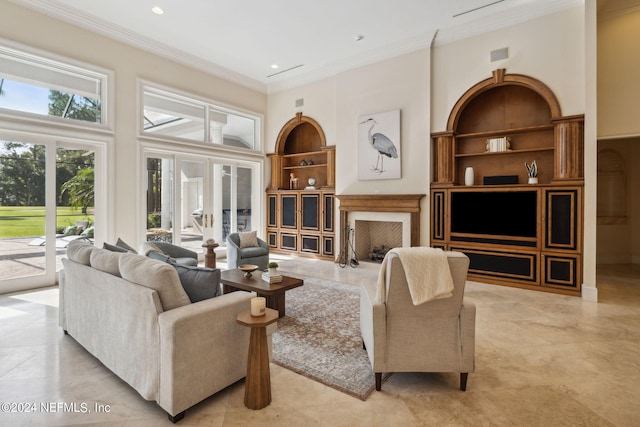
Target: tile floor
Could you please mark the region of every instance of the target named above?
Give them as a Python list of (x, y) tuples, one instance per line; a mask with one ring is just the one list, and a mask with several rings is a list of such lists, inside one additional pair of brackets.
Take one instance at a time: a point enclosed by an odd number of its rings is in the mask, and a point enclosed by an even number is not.
[[(467, 392), (458, 391), (458, 374), (394, 374), (365, 402), (361, 401), (271, 364), (273, 402), (266, 408), (257, 412), (243, 407), (244, 382), (240, 381), (187, 411), (181, 426), (395, 426), (640, 426), (640, 266), (617, 265), (598, 268), (600, 304), (587, 303), (578, 298), (469, 282), (465, 296), (477, 305), (476, 372), (470, 375)], [(0, 426), (52, 426), (57, 425), (148, 426), (171, 425), (163, 411), (154, 402), (146, 402), (58, 328), (57, 287), (0, 296), (0, 401), (17, 404), (36, 403), (36, 413), (0, 412)], [(331, 262), (284, 258), (279, 260), (282, 270), (358, 284), (361, 278), (376, 278), (378, 265), (362, 263), (358, 269), (340, 268)]]

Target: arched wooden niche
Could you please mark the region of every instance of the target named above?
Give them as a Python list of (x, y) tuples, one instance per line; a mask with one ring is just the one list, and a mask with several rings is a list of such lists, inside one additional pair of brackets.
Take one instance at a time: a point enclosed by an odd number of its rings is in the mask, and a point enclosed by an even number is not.
[[(551, 124), (552, 119), (561, 118), (561, 111), (560, 106), (553, 92), (542, 82), (529, 76), (517, 74), (506, 74), (504, 69), (493, 70), (493, 77), (483, 80), (466, 91), (457, 102), (450, 113), (447, 125), (448, 130), (460, 133), (464, 132), (474, 125), (479, 125), (487, 130), (545, 124)], [(474, 123), (468, 123), (470, 116), (481, 117), (484, 124)], [(505, 113), (507, 109), (514, 109), (510, 120), (505, 120)], [(495, 123), (487, 123), (490, 119)]]
[[(580, 183), (583, 178), (583, 128), (584, 116), (562, 116), (559, 102), (549, 87), (535, 78), (518, 74), (506, 74), (504, 69), (493, 70), (493, 76), (474, 85), (463, 94), (453, 107), (448, 118), (446, 131), (432, 134), (434, 154), (434, 186), (462, 185), (464, 181), (464, 170), (468, 167), (474, 167), (477, 183), (481, 183), (485, 176), (518, 176), (518, 183), (525, 184), (528, 178), (524, 163), (536, 160), (539, 171), (538, 180), (542, 184), (560, 181)], [(509, 138), (511, 147), (508, 151), (487, 153), (487, 139)]]
[(326, 139), (322, 128), (317, 121), (298, 112), (295, 117), (288, 121), (281, 129), (276, 140), (275, 153), (267, 155), (271, 158), (271, 190), (281, 189), (292, 190), (291, 178), (296, 177), (298, 185), (298, 190), (306, 188), (309, 179), (312, 178), (316, 181), (315, 188), (335, 188), (335, 146), (326, 147)]
[(303, 116), (301, 112), (298, 112), (295, 117), (290, 120), (282, 127), (277, 138), (276, 145), (276, 153), (281, 155), (288, 154), (293, 154), (301, 152), (312, 152), (322, 150), (326, 145), (325, 135), (320, 125), (313, 119), (307, 116)]

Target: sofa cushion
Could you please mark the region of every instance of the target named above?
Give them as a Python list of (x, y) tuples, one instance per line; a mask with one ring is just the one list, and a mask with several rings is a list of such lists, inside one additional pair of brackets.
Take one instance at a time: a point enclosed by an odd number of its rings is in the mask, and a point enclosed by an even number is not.
[(90, 266), (90, 257), (91, 253), (95, 248), (88, 240), (82, 239), (78, 239), (69, 243), (67, 250), (67, 258), (75, 262), (85, 265)]
[(240, 232), (238, 233), (240, 242), (240, 248), (255, 247), (259, 246), (258, 245), (257, 236), (257, 231), (252, 231), (248, 232)]
[(246, 258), (252, 258), (262, 256), (268, 254), (268, 250), (266, 248), (260, 247), (248, 247), (250, 248), (245, 248), (241, 250), (241, 258), (245, 259)]
[(121, 277), (119, 266), (119, 259), (122, 254), (121, 252), (113, 252), (106, 249), (96, 248), (90, 255), (90, 263), (91, 267), (118, 277)]
[(220, 270), (203, 267), (195, 267), (176, 264), (172, 264), (178, 273), (182, 286), (187, 294), (192, 303), (216, 297), (221, 294), (220, 283)]
[(162, 261), (151, 259), (143, 255), (127, 253), (120, 254), (119, 264), (121, 276), (125, 279), (134, 283), (153, 289), (157, 291), (164, 311), (190, 304), (190, 301), (180, 282), (178, 274), (174, 267)]

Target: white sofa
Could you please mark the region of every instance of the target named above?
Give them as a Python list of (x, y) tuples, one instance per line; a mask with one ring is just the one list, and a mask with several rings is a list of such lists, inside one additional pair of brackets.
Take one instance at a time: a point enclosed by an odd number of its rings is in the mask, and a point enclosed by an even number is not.
[[(213, 394), (245, 377), (246, 371), (250, 329), (236, 323), (237, 313), (250, 308), (251, 292), (236, 292), (192, 303), (182, 287), (174, 267), (166, 263), (135, 254), (113, 252), (75, 241), (69, 248), (60, 273), (60, 327), (119, 377), (133, 387), (144, 399), (156, 401), (168, 414), (171, 421), (176, 422), (184, 416), (185, 410)], [(273, 327), (267, 336), (270, 346)]]

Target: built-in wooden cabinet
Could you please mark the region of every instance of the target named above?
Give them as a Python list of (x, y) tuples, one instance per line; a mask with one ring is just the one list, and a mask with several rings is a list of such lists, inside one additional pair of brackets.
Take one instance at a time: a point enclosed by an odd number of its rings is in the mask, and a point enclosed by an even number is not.
[(299, 113), (295, 117), (285, 124), (279, 134), (276, 144), (276, 152), (267, 156), (271, 159), (271, 184), (267, 192), (267, 241), (273, 252), (295, 254), (335, 259), (335, 232), (335, 207), (334, 197), (335, 177), (335, 146), (327, 147), (322, 127), (314, 120)]
[[(451, 111), (446, 131), (432, 134), (434, 155), (434, 180), (431, 186), (431, 245), (449, 250), (462, 251), (470, 257), (469, 277), (478, 281), (568, 294), (579, 295), (582, 277), (583, 194), (583, 116), (562, 116), (559, 104), (551, 90), (541, 82), (528, 76), (506, 73), (501, 69), (494, 71), (492, 78), (481, 81), (465, 92)], [(537, 184), (529, 184), (525, 164), (535, 160), (539, 170)], [(508, 139), (508, 148), (496, 151), (489, 149), (489, 139)], [(474, 185), (465, 186), (465, 171), (469, 166), (474, 169)], [(507, 180), (509, 184), (485, 185), (485, 176), (488, 182)]]
[(334, 193), (325, 191), (298, 191), (294, 190), (274, 191), (269, 190), (267, 194), (268, 205), (267, 220), (267, 239), (270, 247), (277, 252), (295, 253), (334, 258), (334, 227), (333, 223), (334, 211)]

